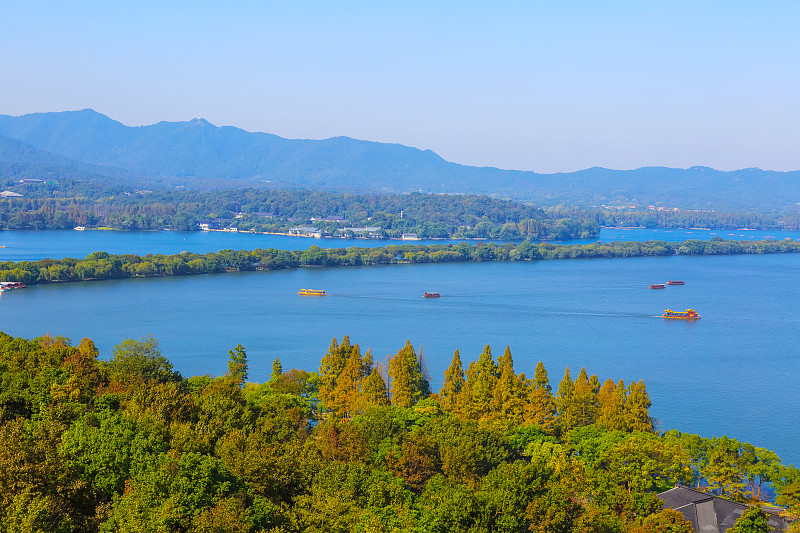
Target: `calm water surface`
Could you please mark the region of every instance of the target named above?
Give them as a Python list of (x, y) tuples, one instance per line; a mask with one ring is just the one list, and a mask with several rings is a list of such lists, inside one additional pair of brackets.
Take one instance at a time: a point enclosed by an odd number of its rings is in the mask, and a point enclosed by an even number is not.
[[(602, 259), (517, 263), (396, 265), (381, 267), (319, 269), (111, 281), (33, 287), (0, 295), (0, 331), (29, 338), (48, 333), (70, 337), (76, 344), (83, 337), (93, 338), (105, 358), (121, 340), (151, 334), (160, 341), (163, 352), (184, 375), (225, 373), (229, 349), (242, 342), (250, 359), (250, 380), (261, 381), (268, 378), (273, 358), (280, 358), (285, 368), (316, 369), (332, 338), (347, 334), (364, 349), (371, 347), (377, 361), (397, 351), (408, 339), (425, 354), (436, 389), (456, 348), (465, 362), (476, 359), (485, 344), (490, 344), (496, 357), (510, 344), (517, 370), (531, 376), (537, 361), (543, 360), (555, 388), (569, 365), (574, 378), (582, 366), (602, 379), (644, 379), (653, 402), (652, 414), (661, 421), (661, 429), (675, 428), (708, 436), (724, 434), (776, 450), (786, 462), (800, 463), (800, 315), (796, 307), (800, 301), (800, 255)], [(662, 320), (659, 315), (666, 308), (682, 310), (691, 306), (704, 317), (696, 322)], [(296, 296), (298, 288), (324, 288), (330, 294), (323, 298)], [(648, 284), (683, 278), (687, 285), (649, 291)], [(422, 299), (424, 291), (440, 291), (440, 299)]]
[[(453, 240), (432, 240), (410, 241), (350, 239), (324, 239), (243, 233), (213, 232), (173, 232), (169, 231), (151, 232), (89, 231), (61, 230), (57, 231), (0, 231), (0, 240), (0, 261), (37, 260), (47, 258), (57, 259), (66, 257), (83, 258), (94, 251), (104, 251), (115, 254), (131, 253), (140, 254), (175, 254), (185, 251), (200, 253), (216, 252), (222, 249), (251, 250), (258, 248), (272, 248), (292, 250), (303, 250), (315, 245), (325, 248), (376, 247), (392, 244), (437, 244), (461, 241)], [(800, 232), (789, 232), (706, 230), (673, 230), (607, 229), (603, 228), (597, 239), (568, 241), (568, 243), (582, 243), (653, 239), (669, 241), (682, 241), (688, 239), (708, 239), (717, 236), (727, 239), (744, 240), (756, 240), (766, 238), (785, 238), (800, 239)]]

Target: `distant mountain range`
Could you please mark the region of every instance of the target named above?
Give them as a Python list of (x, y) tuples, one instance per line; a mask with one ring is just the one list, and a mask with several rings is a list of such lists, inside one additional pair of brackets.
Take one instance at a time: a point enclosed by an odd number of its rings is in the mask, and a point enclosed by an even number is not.
[(800, 201), (800, 171), (779, 172), (750, 169), (725, 172), (703, 167), (684, 169), (648, 167), (628, 171), (593, 168), (571, 173), (542, 174), (485, 167), (472, 167), (446, 161), (432, 151), (341, 137), (322, 140), (285, 139), (272, 134), (248, 132), (234, 127), (217, 127), (202, 119), (179, 122), (161, 122), (148, 126), (130, 127), (89, 109), (83, 111), (40, 113), (17, 116), (0, 115), (0, 179), (28, 177), (68, 178), (149, 186), (215, 188), (251, 186), (287, 189), (308, 189), (347, 192), (401, 193), (410, 192), (487, 194), (546, 206), (559, 204), (580, 205), (618, 204), (651, 205), (692, 209), (795, 211)]

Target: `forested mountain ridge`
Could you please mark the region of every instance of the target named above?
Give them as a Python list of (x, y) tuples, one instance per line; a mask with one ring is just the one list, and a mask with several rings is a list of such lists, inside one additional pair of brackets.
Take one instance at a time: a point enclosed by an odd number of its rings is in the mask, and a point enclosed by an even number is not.
[(253, 133), (232, 127), (217, 127), (200, 118), (185, 122), (160, 122), (153, 125), (130, 128), (91, 110), (73, 112), (31, 114), (18, 117), (0, 116), (0, 134), (22, 140), (44, 150), (85, 162), (122, 168), (155, 176), (173, 178), (208, 178), (224, 180), (229, 187), (231, 180), (243, 180), (255, 183), (271, 183), (284, 188), (311, 188), (379, 191), (385, 188), (371, 182), (375, 177), (397, 183), (403, 192), (417, 190), (441, 172), (441, 167), (451, 165), (432, 152), (396, 145), (371, 142), (339, 137), (319, 141), (286, 139), (266, 133)]
[(592, 168), (570, 173), (540, 174), (533, 172), (460, 165), (445, 160), (430, 150), (338, 137), (322, 140), (292, 140), (265, 133), (252, 133), (231, 126), (217, 127), (202, 119), (180, 122), (160, 122), (149, 126), (129, 127), (89, 109), (80, 111), (29, 114), (17, 117), (0, 114), (0, 135), (20, 140), (42, 150), (85, 163), (123, 170), (165, 185), (224, 188), (247, 186), (383, 193), (423, 192), (484, 194), (533, 202), (545, 207), (558, 204), (591, 205), (619, 203), (700, 209), (783, 212), (796, 211), (800, 196), (800, 171), (776, 172), (753, 168), (726, 172), (703, 167), (680, 168), (648, 167), (632, 170)]
[(0, 179), (7, 180), (16, 180), (28, 178), (38, 178), (46, 181), (63, 180), (77, 180), (89, 182), (114, 182), (125, 183), (131, 186), (149, 181), (142, 177), (120, 169), (78, 161), (40, 149), (29, 143), (16, 139), (0, 135)]

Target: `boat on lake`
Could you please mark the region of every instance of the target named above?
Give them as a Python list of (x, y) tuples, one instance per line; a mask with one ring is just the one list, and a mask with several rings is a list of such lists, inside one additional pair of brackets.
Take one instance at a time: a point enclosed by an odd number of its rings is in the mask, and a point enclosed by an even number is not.
[(665, 285), (663, 284), (652, 284), (648, 286), (651, 289), (665, 289)]
[(315, 289), (301, 289), (298, 291), (298, 295), (309, 296), (325, 296), (326, 294), (325, 290)]
[(670, 285), (685, 285), (685, 282), (681, 280), (670, 280), (665, 284)]
[(76, 231), (85, 231), (85, 226), (78, 226), (74, 227), (75, 232)]
[(666, 319), (700, 319), (700, 316), (695, 310), (689, 309), (683, 312), (679, 311), (673, 311), (669, 309), (666, 309), (663, 314), (662, 317)]
[(440, 293), (436, 292), (425, 292), (423, 297), (426, 298), (437, 298), (441, 296)]

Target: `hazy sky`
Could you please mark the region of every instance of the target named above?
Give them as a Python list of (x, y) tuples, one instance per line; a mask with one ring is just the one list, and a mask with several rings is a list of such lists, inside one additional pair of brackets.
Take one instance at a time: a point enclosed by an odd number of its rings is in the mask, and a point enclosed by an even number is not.
[(217, 125), (230, 125), (292, 138), (352, 137), (432, 149), (446, 159), (464, 164), (553, 172), (600, 166), (623, 169), (654, 165), (682, 167), (705, 165), (725, 170), (749, 167), (780, 170), (800, 169), (800, 1), (589, 1), (507, 2), (429, 1), (375, 2), (235, 1), (232, 8), (219, 1), (48, 2), (34, 1), (0, 1), (0, 115), (92, 108), (130, 126), (201, 117)]

